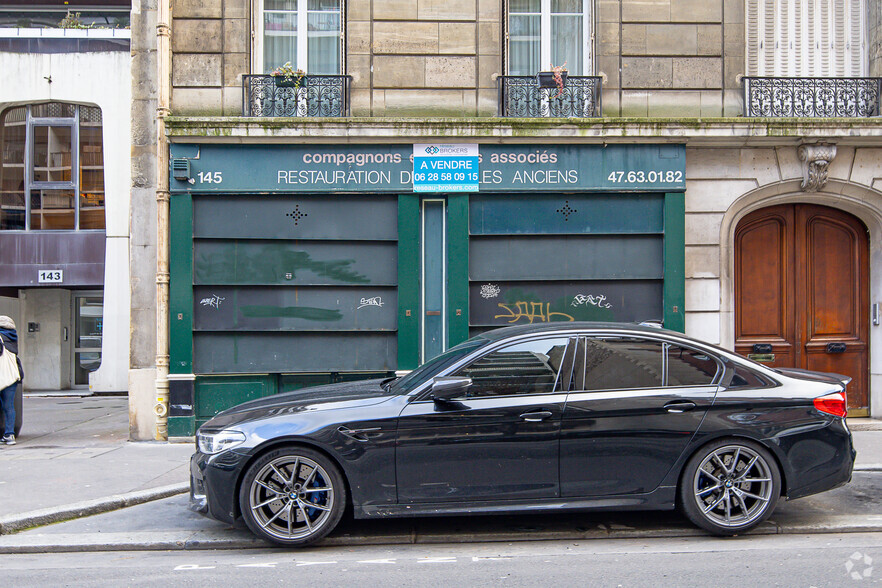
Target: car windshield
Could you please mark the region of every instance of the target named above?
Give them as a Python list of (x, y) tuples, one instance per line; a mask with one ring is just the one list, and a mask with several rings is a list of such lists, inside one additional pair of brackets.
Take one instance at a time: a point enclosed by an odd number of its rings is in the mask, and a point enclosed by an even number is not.
[(416, 388), (419, 384), (443, 370), (471, 352), (489, 343), (488, 339), (478, 336), (464, 342), (433, 358), (405, 376), (395, 381), (390, 388), (390, 392), (394, 394), (407, 394)]

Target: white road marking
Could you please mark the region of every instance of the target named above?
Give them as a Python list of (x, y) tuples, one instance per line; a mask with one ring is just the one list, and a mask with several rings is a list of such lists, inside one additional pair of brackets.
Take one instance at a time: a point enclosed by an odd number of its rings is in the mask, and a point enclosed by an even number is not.
[(301, 566), (320, 565), (324, 565), (337, 564), (337, 561), (315, 561), (313, 562), (302, 562), (296, 563), (297, 567)]
[(215, 569), (215, 566), (201, 566), (197, 564), (183, 564), (175, 567), (174, 571), (200, 570)]
[(429, 557), (425, 558), (417, 559), (417, 563), (456, 563), (456, 557)]
[(471, 558), (473, 562), (486, 561), (507, 561), (513, 559), (510, 557), (483, 557), (475, 556)]
[(357, 561), (357, 563), (368, 564), (393, 564), (397, 561), (394, 559), (373, 559), (369, 560), (363, 560)]
[(235, 566), (241, 568), (275, 568), (278, 564), (274, 562), (263, 563), (241, 564)]

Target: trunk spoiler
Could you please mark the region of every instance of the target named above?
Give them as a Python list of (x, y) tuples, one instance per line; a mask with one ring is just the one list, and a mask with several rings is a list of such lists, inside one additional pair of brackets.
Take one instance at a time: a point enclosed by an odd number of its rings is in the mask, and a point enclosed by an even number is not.
[(845, 386), (853, 380), (850, 376), (834, 373), (819, 372), (795, 368), (774, 368), (775, 371), (784, 375), (802, 379), (824, 382), (839, 384)]

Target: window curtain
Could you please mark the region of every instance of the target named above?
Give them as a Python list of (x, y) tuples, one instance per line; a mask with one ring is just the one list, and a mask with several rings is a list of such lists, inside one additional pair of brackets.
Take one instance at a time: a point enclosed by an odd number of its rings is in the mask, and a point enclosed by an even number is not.
[(341, 57), (342, 13), (341, 0), (264, 0), (263, 68), (266, 73), (289, 62), (294, 69), (302, 69), (309, 74), (320, 75), (333, 75), (341, 73), (342, 62)]
[(298, 20), (297, 16), (298, 0), (265, 0), (264, 13), (263, 61), (265, 72), (270, 72), (286, 63), (291, 63), (295, 69), (298, 61), (297, 50)]
[(541, 44), (541, 15), (540, 0), (510, 0), (509, 25), (509, 75), (534, 75), (543, 68), (540, 66)]
[(340, 46), (341, 14), (339, 1), (329, 2), (331, 1), (309, 0), (310, 10), (308, 14), (308, 66), (306, 71), (311, 74), (334, 75), (341, 73)]
[(550, 17), (551, 31), (551, 64), (557, 67), (566, 63), (568, 71), (578, 75), (584, 75), (583, 62), (584, 43), (583, 36), (584, 26), (582, 8), (582, 0), (552, 0)]

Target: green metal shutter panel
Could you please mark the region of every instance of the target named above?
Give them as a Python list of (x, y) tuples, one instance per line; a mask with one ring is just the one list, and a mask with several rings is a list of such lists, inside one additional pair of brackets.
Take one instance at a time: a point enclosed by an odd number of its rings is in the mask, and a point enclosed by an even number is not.
[(618, 321), (629, 322), (663, 318), (664, 252), (664, 194), (583, 194), (477, 195), (470, 200), (469, 282), (469, 318), (471, 334), (506, 325), (577, 320)]
[(396, 369), (397, 347), (397, 197), (379, 195), (218, 195), (194, 196), (194, 257), (193, 262), (194, 372), (198, 374), (240, 374), (312, 372), (387, 371)]

